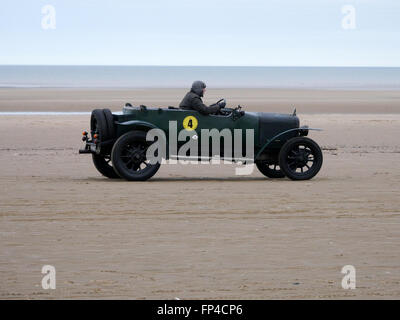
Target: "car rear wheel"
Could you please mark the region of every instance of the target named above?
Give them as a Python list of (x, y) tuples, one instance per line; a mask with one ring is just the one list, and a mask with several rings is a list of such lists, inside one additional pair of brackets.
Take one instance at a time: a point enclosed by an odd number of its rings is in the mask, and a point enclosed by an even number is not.
[(104, 176), (113, 179), (119, 179), (120, 177), (114, 170), (112, 165), (111, 164), (111, 157), (110, 155), (106, 156), (96, 154), (92, 154), (92, 159), (95, 166), (98, 171)]
[(146, 141), (146, 132), (140, 131), (132, 131), (125, 134), (118, 139), (114, 145), (112, 150), (111, 157), (114, 169), (120, 177), (130, 181), (145, 181), (152, 177), (158, 170), (160, 166), (159, 162), (152, 164), (150, 162), (146, 157), (146, 152), (148, 148), (153, 142)]
[(286, 176), (293, 180), (307, 180), (313, 178), (319, 171), (322, 165), (323, 159), (322, 151), (316, 142), (306, 137), (297, 137), (287, 141), (283, 146), (279, 154), (279, 164), (281, 169)]
[(279, 164), (270, 163), (267, 161), (256, 161), (256, 165), (259, 171), (264, 175), (270, 178), (283, 178), (286, 176), (285, 175), (282, 171), (279, 166)]

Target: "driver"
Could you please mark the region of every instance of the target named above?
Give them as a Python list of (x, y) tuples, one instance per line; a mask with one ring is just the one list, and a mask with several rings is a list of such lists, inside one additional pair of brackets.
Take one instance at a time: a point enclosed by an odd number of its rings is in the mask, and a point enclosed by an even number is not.
[(181, 109), (190, 110), (195, 110), (205, 115), (210, 114), (214, 114), (218, 113), (223, 106), (221, 102), (221, 104), (217, 103), (209, 106), (207, 106), (203, 103), (201, 98), (204, 94), (206, 90), (206, 84), (202, 81), (195, 81), (192, 85), (191, 89), (185, 96), (179, 106)]

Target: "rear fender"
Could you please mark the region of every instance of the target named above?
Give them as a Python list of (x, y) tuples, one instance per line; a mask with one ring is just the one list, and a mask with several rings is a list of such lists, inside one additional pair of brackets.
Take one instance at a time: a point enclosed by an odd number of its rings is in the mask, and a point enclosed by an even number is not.
[(128, 120), (130, 121), (120, 122), (116, 122), (117, 128), (117, 135), (118, 137), (129, 131), (136, 130), (144, 131), (146, 132), (152, 129), (157, 128), (156, 126), (148, 122), (139, 120)]

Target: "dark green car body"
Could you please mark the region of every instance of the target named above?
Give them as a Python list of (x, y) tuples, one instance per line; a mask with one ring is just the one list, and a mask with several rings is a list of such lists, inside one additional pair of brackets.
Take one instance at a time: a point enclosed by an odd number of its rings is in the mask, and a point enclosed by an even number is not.
[[(248, 112), (232, 109), (225, 115), (204, 115), (196, 111), (178, 109), (156, 108), (128, 108), (124, 107), (122, 114), (113, 114), (114, 120), (116, 127), (116, 139), (129, 131), (140, 129), (146, 131), (152, 128), (158, 128), (164, 131), (168, 142), (169, 134), (169, 125), (170, 121), (176, 121), (178, 132), (184, 130), (183, 123), (184, 119), (189, 116), (195, 117), (199, 123), (195, 130), (199, 138), (199, 146), (201, 143), (201, 129), (216, 129), (220, 131), (224, 129), (234, 130), (237, 129), (242, 129), (242, 145), (245, 146), (245, 134), (247, 129), (254, 129), (254, 156), (261, 156), (264, 151), (271, 150), (279, 150), (282, 145), (290, 138), (301, 135), (306, 135), (307, 128), (299, 128), (299, 118), (295, 115), (290, 115), (274, 113)], [(178, 147), (186, 142), (181, 142)]]
[[(322, 164), (322, 151), (314, 141), (306, 137), (310, 129), (306, 127), (300, 127), (299, 120), (295, 113), (285, 114), (242, 111), (240, 107), (233, 109), (225, 108), (215, 115), (205, 115), (196, 111), (179, 109), (174, 107), (162, 108), (133, 107), (129, 105), (124, 107), (122, 112), (113, 113), (108, 109), (96, 109), (92, 111), (90, 137), (88, 132), (84, 132), (85, 147), (78, 152), (92, 154), (94, 164), (100, 173), (110, 178), (122, 178), (135, 181), (147, 180), (156, 173), (163, 159), (198, 160), (210, 160), (216, 157), (230, 161), (245, 163), (255, 163), (260, 172), (270, 178), (282, 178), (286, 176), (293, 180), (309, 180), (318, 173)], [(149, 159), (147, 151), (154, 142), (148, 135), (155, 131), (161, 132), (165, 147), (155, 162)], [(193, 156), (187, 145), (194, 145), (195, 152)]]

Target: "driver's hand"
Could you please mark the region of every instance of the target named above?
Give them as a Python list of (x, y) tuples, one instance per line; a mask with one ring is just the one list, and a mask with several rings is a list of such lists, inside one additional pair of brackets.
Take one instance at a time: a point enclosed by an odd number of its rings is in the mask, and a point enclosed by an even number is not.
[(226, 103), (225, 99), (222, 99), (217, 102), (217, 103), (220, 107), (221, 108), (225, 108), (226, 104)]
[(212, 114), (217, 114), (215, 115), (220, 114), (221, 106), (219, 104), (215, 104), (216, 108), (217, 107), (219, 108)]

